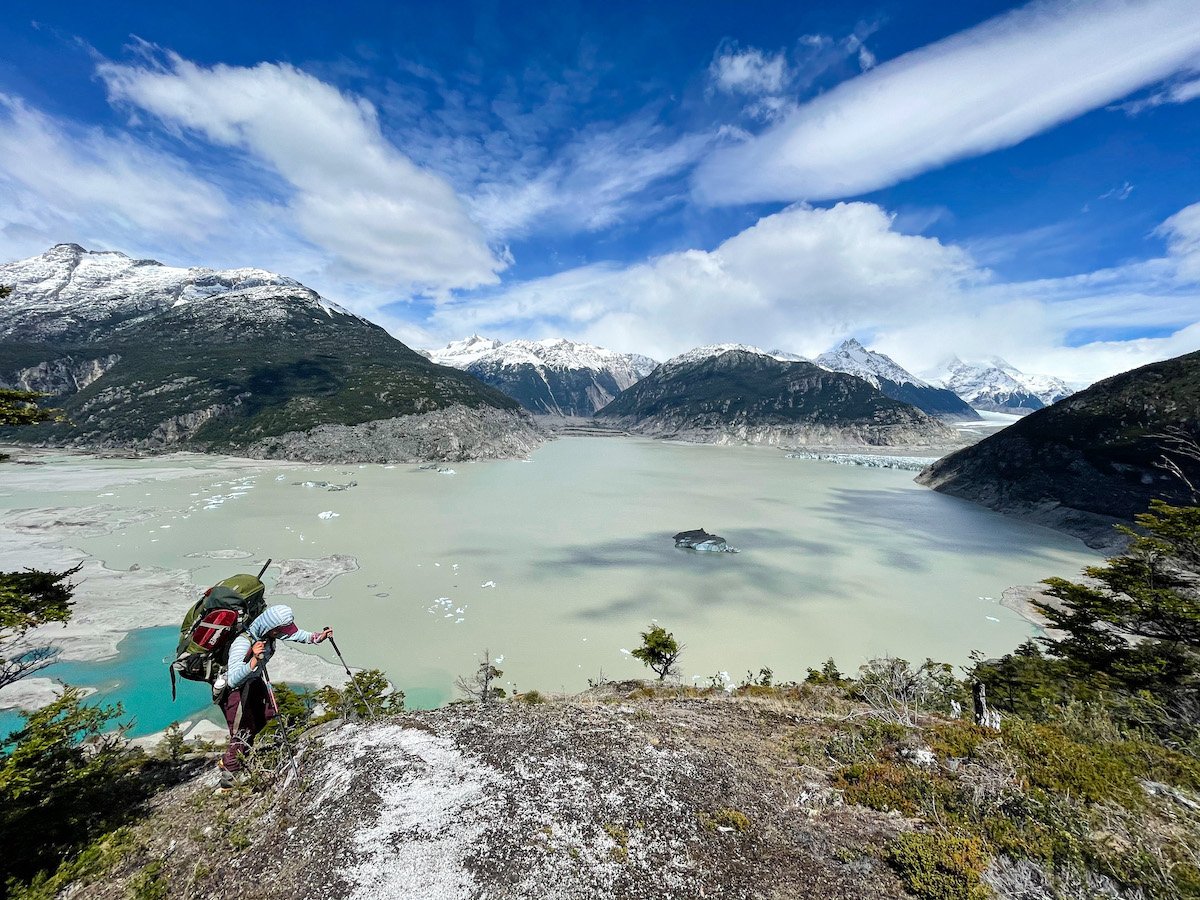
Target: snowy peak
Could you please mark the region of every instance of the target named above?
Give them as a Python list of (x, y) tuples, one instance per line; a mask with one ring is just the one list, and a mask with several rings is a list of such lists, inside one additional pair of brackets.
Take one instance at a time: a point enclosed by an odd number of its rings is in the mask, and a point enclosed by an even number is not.
[(817, 357), (816, 363), (825, 369), (854, 375), (862, 378), (878, 388), (882, 379), (899, 385), (910, 384), (921, 389), (931, 386), (910, 373), (884, 354), (869, 350), (856, 340), (850, 339), (843, 342), (840, 346)]
[(621, 353), (590, 344), (559, 338), (502, 342), (473, 335), (463, 340), (452, 342), (444, 348), (427, 352), (434, 362), (459, 368), (512, 397), (532, 412), (571, 416), (589, 416), (656, 368), (657, 362), (645, 356)]
[(424, 351), (436, 363), (464, 369), (478, 362), (491, 366), (508, 367), (528, 365), (548, 367), (560, 371), (584, 370), (599, 371), (627, 370), (635, 381), (652, 371), (657, 365), (656, 361), (643, 355), (622, 353), (594, 345), (562, 338), (535, 340), (520, 339), (506, 342), (485, 338), (475, 334), (465, 339), (451, 342), (444, 348)]
[(501, 346), (502, 342), (498, 340), (488, 339), (473, 333), (470, 337), (457, 341), (452, 341), (443, 348), (423, 351), (432, 361), (438, 364), (459, 368), (464, 368), (485, 354)]
[(1027, 413), (1051, 404), (1073, 393), (1072, 389), (1063, 381), (1052, 376), (1026, 374), (1001, 358), (995, 357), (980, 363), (967, 363), (955, 356), (941, 365), (936, 381), (956, 393), (974, 407), (991, 411)]
[(0, 338), (36, 340), (97, 337), (106, 331), (147, 322), (178, 307), (204, 303), (204, 314), (225, 319), (233, 311), (248, 319), (271, 320), (287, 308), (308, 308), (328, 316), (352, 314), (293, 279), (258, 268), (214, 269), (204, 267), (178, 268), (149, 259), (135, 259), (116, 251), (90, 251), (76, 244), (57, 244), (39, 256), (0, 265), (0, 283), (13, 287), (12, 295), (0, 302), (4, 323), (0, 328)]

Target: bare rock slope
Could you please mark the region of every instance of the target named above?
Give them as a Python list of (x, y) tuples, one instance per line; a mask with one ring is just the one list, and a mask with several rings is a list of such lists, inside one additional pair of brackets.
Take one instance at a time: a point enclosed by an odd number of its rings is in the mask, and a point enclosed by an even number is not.
[(239, 896), (250, 883), (258, 900), (293, 898), (606, 898), (901, 898), (907, 894), (875, 850), (906, 827), (904, 819), (842, 803), (823, 777), (797, 764), (787, 744), (798, 722), (796, 708), (756, 701), (708, 699), (645, 702), (628, 698), (628, 684), (621, 694), (542, 704), (457, 705), (370, 724), (344, 724), (305, 740), (300, 754), (301, 779), (257, 795), (245, 789), (212, 798), (212, 776), (205, 776), (162, 795), (151, 818), (138, 828), (140, 850), (96, 883), (82, 887), (89, 898), (123, 898), (144, 867), (158, 863), (161, 876), (194, 899)]

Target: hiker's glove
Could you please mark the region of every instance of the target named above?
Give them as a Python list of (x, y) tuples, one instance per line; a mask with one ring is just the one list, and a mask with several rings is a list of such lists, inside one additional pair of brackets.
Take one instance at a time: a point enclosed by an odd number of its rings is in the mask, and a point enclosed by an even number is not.
[(333, 636), (333, 629), (328, 627), (320, 632), (313, 635), (312, 642), (315, 643), (320, 643)]

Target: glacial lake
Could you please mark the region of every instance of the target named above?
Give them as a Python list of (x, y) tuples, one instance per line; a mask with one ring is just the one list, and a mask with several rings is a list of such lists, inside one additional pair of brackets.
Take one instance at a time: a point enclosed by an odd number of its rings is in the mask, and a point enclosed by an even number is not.
[[(748, 670), (773, 669), (777, 680), (799, 679), (830, 656), (848, 673), (868, 658), (885, 654), (966, 664), (972, 651), (1001, 654), (1037, 632), (1031, 624), (998, 604), (1004, 588), (1074, 574), (1099, 558), (1078, 541), (916, 485), (911, 472), (788, 458), (777, 449), (675, 444), (633, 438), (571, 437), (548, 443), (528, 460), (451, 464), (452, 474), (413, 466), (300, 466), (182, 456), (133, 461), (55, 454), (46, 464), (0, 471), (0, 518), (23, 510), (110, 506), (115, 520), (145, 517), (100, 535), (64, 540), (112, 568), (187, 570), (198, 592), (223, 577), (275, 560), (352, 556), (360, 566), (318, 591), (327, 599), (300, 599), (273, 592), (274, 569), (265, 575), (269, 598), (292, 605), (302, 628), (331, 625), (351, 666), (383, 668), (416, 708), (452, 700), (454, 678), (473, 670), (484, 647), (499, 664), (507, 690), (580, 691), (590, 679), (646, 677), (649, 671), (628, 654), (650, 622), (662, 623), (686, 646), (681, 660), (684, 680), (705, 682), (722, 671), (738, 682)], [(63, 663), (72, 679), (105, 684), (104, 699), (123, 699), (141, 711), (134, 734), (151, 732), (204, 706), (204, 686), (190, 685), (184, 701), (171, 707), (162, 640), (125, 640), (118, 661)], [(740, 553), (697, 553), (674, 548), (673, 533), (701, 527), (725, 537)], [(243, 560), (197, 557), (242, 550)], [(303, 483), (357, 484), (339, 492)], [(327, 645), (317, 651), (336, 662)]]

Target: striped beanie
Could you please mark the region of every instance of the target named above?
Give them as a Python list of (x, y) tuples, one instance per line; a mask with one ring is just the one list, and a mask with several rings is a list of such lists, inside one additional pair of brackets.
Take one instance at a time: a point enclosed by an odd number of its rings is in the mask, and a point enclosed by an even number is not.
[(294, 614), (290, 607), (283, 605), (270, 606), (252, 622), (248, 630), (256, 639), (263, 639), (271, 630), (279, 629), (280, 633), (275, 637), (294, 634), (299, 630), (294, 623)]

